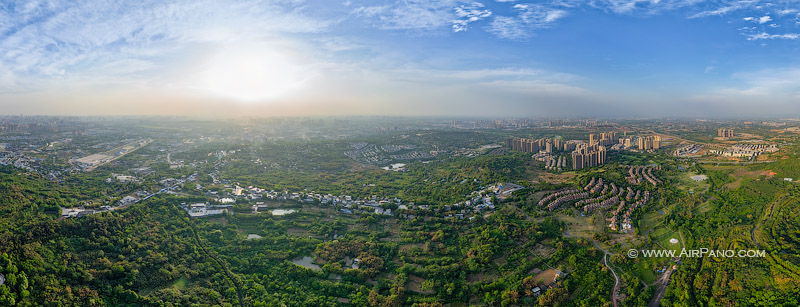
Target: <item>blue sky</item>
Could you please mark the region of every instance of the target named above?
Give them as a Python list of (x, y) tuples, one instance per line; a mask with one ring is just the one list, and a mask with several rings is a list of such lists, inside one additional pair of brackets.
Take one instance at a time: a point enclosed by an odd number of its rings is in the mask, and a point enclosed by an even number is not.
[(224, 1), (71, 1), (3, 1), (0, 6), (0, 114), (167, 114), (252, 116), (377, 114), (474, 116), (699, 116), (794, 115), (800, 112), (800, 1), (605, 0), (589, 1), (558, 0), (552, 1), (313, 1), (291, 0), (257, 1), (244, 0)]

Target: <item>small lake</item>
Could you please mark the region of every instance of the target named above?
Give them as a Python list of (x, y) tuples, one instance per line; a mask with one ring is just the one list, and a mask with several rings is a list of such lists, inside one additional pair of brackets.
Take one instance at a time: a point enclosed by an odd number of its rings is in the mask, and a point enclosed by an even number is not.
[(292, 209), (275, 209), (270, 211), (271, 214), (276, 216), (280, 216), (296, 212), (296, 210)]
[(293, 263), (302, 267), (314, 270), (321, 270), (320, 266), (313, 263), (314, 259), (312, 257), (308, 256), (304, 256), (302, 259), (298, 259), (292, 260)]
[(690, 178), (696, 181), (703, 181), (709, 178), (705, 175), (694, 175), (696, 176), (691, 176)]

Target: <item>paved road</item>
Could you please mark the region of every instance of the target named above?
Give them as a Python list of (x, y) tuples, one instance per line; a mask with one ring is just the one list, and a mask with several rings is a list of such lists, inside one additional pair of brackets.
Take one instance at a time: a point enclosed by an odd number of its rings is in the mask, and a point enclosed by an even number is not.
[(659, 286), (650, 302), (649, 301), (648, 307), (659, 307), (661, 302), (660, 302), (664, 295), (671, 278), (671, 276), (674, 272), (671, 266), (662, 276), (659, 280), (661, 284)]
[[(663, 298), (667, 287), (671, 280), (671, 276), (675, 271), (671, 265), (666, 272), (659, 279), (656, 283), (660, 283), (653, 297), (649, 303), (647, 307), (659, 307), (661, 302), (660, 302)], [(682, 231), (679, 230), (680, 241), (684, 250), (686, 250), (685, 241), (682, 235)], [(679, 258), (675, 258), (677, 259), (672, 260), (679, 260)]]
[(609, 269), (612, 273), (615, 279), (615, 283), (612, 291), (612, 295), (611, 296), (614, 307), (617, 307), (617, 301), (616, 299), (618, 290), (619, 280), (619, 279), (614, 269), (609, 265), (607, 260), (608, 256), (608, 255), (607, 251), (604, 255), (604, 263)]

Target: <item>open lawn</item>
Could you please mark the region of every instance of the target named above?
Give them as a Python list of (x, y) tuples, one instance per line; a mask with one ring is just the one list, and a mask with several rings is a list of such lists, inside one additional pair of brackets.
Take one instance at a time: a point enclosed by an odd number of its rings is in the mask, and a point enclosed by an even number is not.
[(694, 193), (704, 193), (707, 189), (709, 185), (707, 180), (699, 181), (695, 181), (690, 177), (698, 175), (698, 173), (690, 172), (682, 173), (678, 176), (674, 177), (678, 180), (677, 188), (686, 191), (694, 191)]
[[(567, 228), (569, 235), (578, 237), (591, 238), (593, 234), (602, 230), (602, 227), (597, 227), (596, 225), (592, 224), (592, 220), (591, 216), (581, 216), (575, 209), (576, 215), (572, 216), (566, 215), (561, 213), (555, 214), (556, 217), (567, 224)], [(603, 218), (597, 218), (601, 220)]]
[(187, 277), (183, 276), (181, 277), (173, 283), (172, 287), (174, 287), (180, 290), (184, 289), (190, 282), (190, 281)]
[[(677, 255), (681, 252), (682, 248), (680, 241), (680, 236), (678, 232), (672, 231), (664, 227), (659, 227), (650, 233), (652, 240), (651, 249), (661, 248), (669, 250), (673, 250)], [(678, 243), (670, 243), (670, 239), (674, 239), (673, 238), (678, 240)]]

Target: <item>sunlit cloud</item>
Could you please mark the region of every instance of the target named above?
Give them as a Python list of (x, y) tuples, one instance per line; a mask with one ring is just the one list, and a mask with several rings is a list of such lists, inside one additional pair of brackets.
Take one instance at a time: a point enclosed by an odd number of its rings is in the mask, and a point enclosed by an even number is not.
[[(672, 93), (670, 99), (696, 102), (698, 97), (756, 97), (784, 101), (799, 94), (790, 86), (767, 86), (766, 76), (748, 83), (730, 72), (759, 66), (769, 69), (796, 65), (788, 55), (796, 46), (800, 14), (794, 1), (725, 0), (715, 1), (685, 0), (557, 0), (539, 1), (507, 0), (402, 0), (368, 1), (234, 0), (116, 1), (11, 1), (0, 9), (0, 104), (6, 112), (46, 110), (69, 110), (69, 105), (93, 112), (129, 112), (147, 104), (156, 109), (212, 113), (262, 107), (271, 112), (414, 113), (407, 105), (445, 113), (452, 109), (495, 111), (480, 104), (488, 102), (517, 107), (556, 102), (589, 111), (602, 101), (602, 110), (647, 111), (636, 107), (644, 92)], [(668, 21), (676, 26), (704, 24), (710, 30), (673, 36), (656, 35), (658, 23)], [(663, 101), (664, 109), (680, 103)], [(793, 74), (781, 73), (782, 78), (796, 78)], [(680, 78), (696, 78), (682, 85)], [(726, 53), (715, 52), (725, 45)]]

